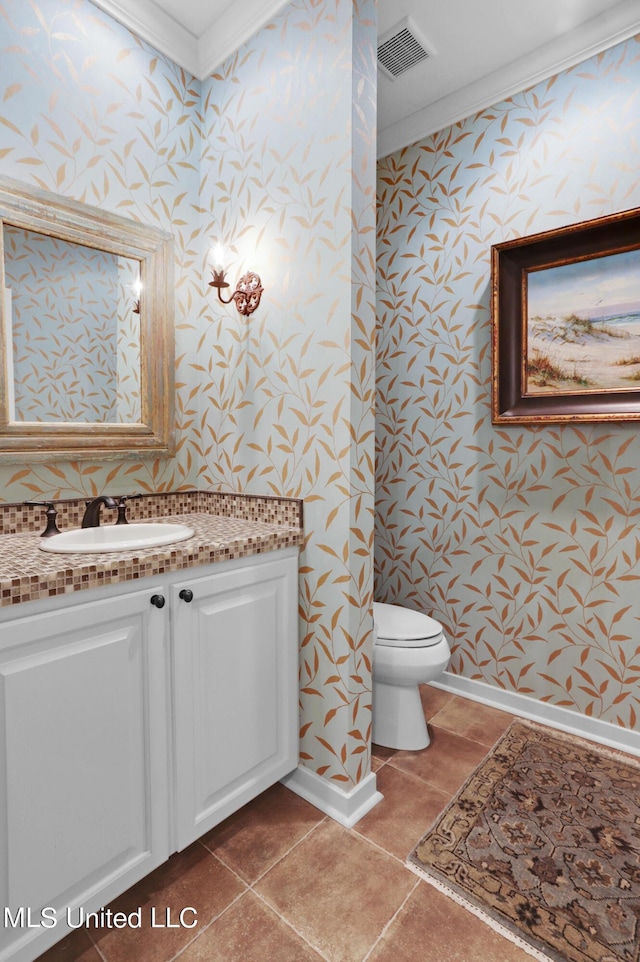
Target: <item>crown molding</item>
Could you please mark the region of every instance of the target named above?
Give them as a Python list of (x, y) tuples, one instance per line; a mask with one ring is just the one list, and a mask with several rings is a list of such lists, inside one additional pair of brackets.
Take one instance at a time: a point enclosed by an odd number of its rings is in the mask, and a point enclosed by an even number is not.
[(190, 32), (162, 10), (151, 0), (91, 0), (91, 2), (177, 64), (195, 76), (198, 66), (198, 51), (197, 40)]
[(203, 80), (288, 4), (289, 0), (244, 0), (240, 3), (228, 4), (228, 0), (209, 0), (212, 12), (219, 11), (218, 19), (198, 38), (161, 9), (153, 0), (91, 0), (91, 2), (198, 79)]
[(397, 150), (410, 145), (496, 104), (564, 70), (568, 69), (609, 48), (640, 33), (637, 0), (625, 0), (607, 12), (591, 19), (581, 26), (512, 63), (384, 128), (378, 130), (378, 158), (385, 157)]
[(288, 4), (291, 0), (242, 0), (242, 3), (232, 4), (221, 14), (220, 18), (205, 31), (198, 42), (198, 55), (199, 71), (196, 75), (201, 81), (209, 76), (230, 56), (249, 40)]

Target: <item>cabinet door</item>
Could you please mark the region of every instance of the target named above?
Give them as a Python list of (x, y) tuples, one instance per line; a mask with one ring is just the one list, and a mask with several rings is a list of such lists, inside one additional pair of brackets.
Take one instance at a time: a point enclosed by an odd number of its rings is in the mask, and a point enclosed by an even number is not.
[[(297, 551), (280, 558), (275, 555), (200, 579), (195, 577), (172, 587), (172, 611), (174, 616), (175, 710), (177, 849), (181, 849), (294, 768), (298, 763), (297, 662)], [(190, 603), (179, 596), (186, 589), (194, 594)]]
[(67, 909), (76, 923), (79, 905), (88, 911), (97, 909), (168, 858), (166, 628), (167, 614), (151, 606), (149, 590), (0, 623), (0, 903), (11, 912), (0, 935), (0, 959), (32, 959), (66, 933)]

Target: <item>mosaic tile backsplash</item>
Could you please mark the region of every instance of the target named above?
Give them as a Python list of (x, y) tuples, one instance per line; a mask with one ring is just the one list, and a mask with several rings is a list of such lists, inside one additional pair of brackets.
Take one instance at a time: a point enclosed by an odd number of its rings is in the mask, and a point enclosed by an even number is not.
[[(295, 499), (238, 495), (229, 493), (192, 490), (188, 491), (134, 496), (127, 500), (127, 519), (134, 521), (200, 512), (215, 516), (287, 526), (301, 529), (303, 525), (303, 502)], [(45, 506), (22, 503), (13, 504), (0, 504), (0, 535), (43, 531), (46, 521)], [(60, 531), (80, 527), (87, 504), (92, 499), (63, 499), (53, 501), (57, 511), (57, 524)], [(107, 523), (117, 516), (112, 510), (103, 506), (103, 521)]]

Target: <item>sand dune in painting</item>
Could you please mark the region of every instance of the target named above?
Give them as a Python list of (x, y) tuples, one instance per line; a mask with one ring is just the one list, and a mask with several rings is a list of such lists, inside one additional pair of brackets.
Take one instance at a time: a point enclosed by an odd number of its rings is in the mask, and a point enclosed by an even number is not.
[(526, 361), (526, 393), (531, 394), (551, 394), (640, 389), (640, 314), (634, 314), (591, 320), (574, 314), (566, 317), (532, 317), (529, 322)]

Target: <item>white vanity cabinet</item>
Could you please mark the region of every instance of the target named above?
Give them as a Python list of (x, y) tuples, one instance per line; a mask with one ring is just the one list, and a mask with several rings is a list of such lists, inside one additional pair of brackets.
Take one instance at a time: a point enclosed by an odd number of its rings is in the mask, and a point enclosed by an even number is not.
[(176, 847), (180, 850), (298, 765), (298, 738), (297, 561), (277, 554), (273, 559), (198, 577), (195, 568), (192, 577), (172, 586), (174, 681)]
[[(42, 603), (43, 611), (21, 617), (20, 607), (0, 623), (0, 908), (4, 915), (0, 929), (0, 959), (31, 960), (66, 933), (66, 911), (76, 920), (79, 906), (94, 911), (168, 858), (166, 773), (168, 749), (167, 618), (149, 602), (153, 591), (137, 591), (118, 597), (65, 606)], [(38, 602), (26, 607), (38, 611)]]
[(234, 560), (0, 610), (0, 912), (11, 912), (0, 920), (0, 962), (30, 962), (67, 933), (67, 910), (76, 923), (79, 909), (95, 911), (298, 765), (297, 676), (297, 547)]

